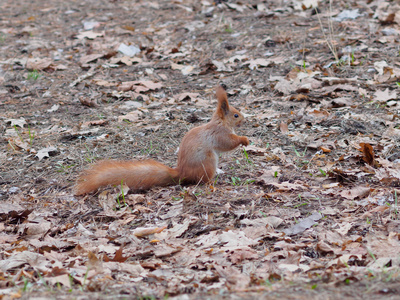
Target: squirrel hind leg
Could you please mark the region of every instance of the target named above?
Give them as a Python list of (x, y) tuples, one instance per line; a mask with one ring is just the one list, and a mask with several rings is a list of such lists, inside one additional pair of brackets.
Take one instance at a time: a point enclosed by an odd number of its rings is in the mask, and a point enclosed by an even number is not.
[(183, 183), (187, 184), (188, 183), (196, 184), (201, 183), (207, 183), (213, 180), (216, 174), (216, 165), (212, 162), (204, 162), (199, 165), (195, 167), (193, 167), (193, 166), (189, 169), (180, 170), (180, 177)]

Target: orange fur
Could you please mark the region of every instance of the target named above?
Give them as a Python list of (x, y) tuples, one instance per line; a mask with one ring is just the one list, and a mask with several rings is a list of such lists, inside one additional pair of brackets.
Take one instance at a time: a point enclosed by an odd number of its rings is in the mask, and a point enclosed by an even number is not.
[(75, 189), (75, 195), (85, 194), (97, 190), (99, 187), (109, 185), (120, 185), (122, 182), (131, 188), (139, 190), (145, 190), (155, 186), (163, 186), (181, 183), (205, 183), (210, 181), (215, 177), (218, 161), (219, 153), (229, 151), (234, 149), (240, 145), (248, 145), (249, 141), (247, 137), (234, 134), (233, 129), (241, 124), (244, 119), (243, 115), (236, 109), (229, 105), (226, 92), (222, 87), (218, 87), (216, 93), (218, 101), (217, 108), (210, 122), (190, 130), (184, 137), (180, 145), (178, 156), (178, 163), (177, 168), (170, 168), (160, 163), (153, 160), (135, 161), (120, 161), (106, 160), (98, 162), (79, 176)]
[(177, 170), (168, 167), (154, 160), (134, 161), (124, 161), (104, 160), (98, 162), (80, 175), (75, 190), (75, 194), (79, 195), (88, 193), (98, 189), (99, 187), (109, 185), (119, 185), (122, 183), (137, 190), (146, 190), (154, 186), (164, 186), (179, 183), (179, 178)]

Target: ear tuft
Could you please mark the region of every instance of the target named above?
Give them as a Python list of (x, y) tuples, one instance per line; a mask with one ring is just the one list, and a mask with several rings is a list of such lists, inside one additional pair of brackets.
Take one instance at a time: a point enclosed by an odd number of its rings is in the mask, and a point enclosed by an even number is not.
[(221, 85), (217, 87), (216, 92), (216, 96), (218, 100), (217, 112), (222, 119), (229, 111), (229, 105), (226, 91), (222, 85)]

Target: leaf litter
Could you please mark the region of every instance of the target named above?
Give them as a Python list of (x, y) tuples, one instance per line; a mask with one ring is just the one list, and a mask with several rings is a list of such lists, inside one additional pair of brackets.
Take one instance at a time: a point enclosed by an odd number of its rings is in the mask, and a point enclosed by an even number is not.
[[(297, 1), (242, 2), (232, 1), (98, 1), (73, 9), (67, 2), (47, 1), (45, 5), (36, 0), (29, 4), (6, 1), (0, 5), (0, 139), (0, 161), (1, 295), (8, 298), (59, 296), (59, 290), (75, 297), (92, 294), (97, 297), (121, 295), (136, 297), (192, 299), (202, 297), (268, 297), (273, 299), (295, 297), (335, 298), (338, 294), (375, 299), (399, 294), (399, 258), (400, 131), (398, 94), (399, 84), (398, 42), (399, 6), (392, 1), (355, 1), (350, 4)], [(102, 189), (98, 194), (74, 197), (72, 187), (77, 174), (91, 162), (101, 159), (137, 159), (152, 158), (174, 166), (178, 144), (186, 131), (209, 120), (215, 105), (214, 86), (226, 83), (231, 102), (247, 116), (247, 123), (237, 130), (250, 138), (252, 145), (221, 157), (219, 167), (223, 170), (214, 186), (201, 186), (154, 188), (143, 194), (133, 194), (126, 186)]]

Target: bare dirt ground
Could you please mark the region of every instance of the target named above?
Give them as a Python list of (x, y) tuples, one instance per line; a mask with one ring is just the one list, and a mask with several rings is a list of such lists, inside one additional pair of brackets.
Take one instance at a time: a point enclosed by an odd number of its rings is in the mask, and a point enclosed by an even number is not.
[[(40, 297), (48, 298), (228, 299), (399, 299), (400, 231), (397, 202), (400, 194), (399, 47), (400, 7), (393, 1), (327, 1), (149, 1), (131, 0), (43, 1), (1, 0), (0, 6), (0, 293), (3, 299)], [(73, 185), (79, 172), (98, 159), (155, 159), (173, 167), (176, 162), (176, 150), (186, 131), (209, 120), (215, 107), (214, 90), (221, 82), (227, 86), (231, 103), (246, 115), (247, 122), (237, 132), (250, 138), (251, 146), (221, 156), (219, 167), (223, 170), (213, 186), (174, 186), (137, 193), (116, 187), (104, 188), (97, 193), (83, 197), (73, 196)]]

